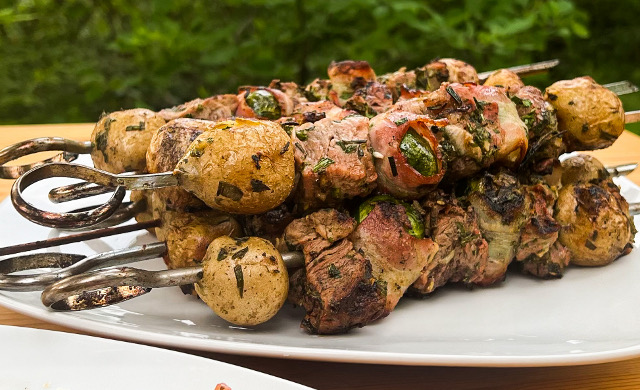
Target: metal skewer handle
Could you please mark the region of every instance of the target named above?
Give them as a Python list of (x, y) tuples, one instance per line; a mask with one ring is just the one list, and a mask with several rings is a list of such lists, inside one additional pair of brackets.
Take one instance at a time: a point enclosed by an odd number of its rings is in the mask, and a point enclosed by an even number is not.
[[(48, 163), (64, 161), (69, 162), (75, 160), (79, 154), (89, 154), (92, 148), (91, 142), (80, 142), (58, 137), (43, 137), (22, 141), (0, 150), (0, 178), (7, 179), (17, 179), (21, 175), (35, 167)], [(14, 166), (6, 166), (7, 163), (22, 157), (32, 154), (45, 151), (61, 151), (64, 152), (48, 159), (30, 164)]]
[[(204, 269), (200, 266), (158, 271), (150, 271), (127, 267), (99, 270), (76, 275), (58, 281), (50, 285), (42, 292), (41, 299), (44, 305), (55, 310), (83, 310), (115, 304), (145, 294), (155, 288), (178, 286), (195, 283), (202, 279)], [(287, 268), (296, 268), (304, 265), (304, 255), (300, 252), (286, 252), (281, 255)]]
[[(177, 178), (170, 172), (142, 175), (116, 175), (96, 169), (74, 164), (62, 163), (48, 163), (32, 169), (17, 179), (14, 183), (11, 190), (11, 197), (13, 205), (20, 214), (31, 221), (44, 226), (56, 228), (77, 228), (90, 226), (103, 221), (113, 215), (122, 203), (127, 189), (137, 190), (158, 188), (178, 185)], [(114, 188), (114, 192), (108, 201), (92, 210), (67, 213), (56, 213), (40, 210), (25, 200), (22, 193), (27, 187), (41, 180), (55, 177), (62, 177), (82, 179), (100, 185)]]
[[(89, 257), (80, 255), (57, 253), (44, 253), (15, 257), (0, 261), (0, 289), (12, 291), (38, 291), (53, 283), (91, 270), (108, 267), (155, 258), (165, 253), (167, 249), (165, 243), (154, 243), (148, 245), (120, 250), (100, 253)], [(43, 273), (37, 273), (26, 275), (8, 275), (15, 272), (54, 267), (61, 269)]]

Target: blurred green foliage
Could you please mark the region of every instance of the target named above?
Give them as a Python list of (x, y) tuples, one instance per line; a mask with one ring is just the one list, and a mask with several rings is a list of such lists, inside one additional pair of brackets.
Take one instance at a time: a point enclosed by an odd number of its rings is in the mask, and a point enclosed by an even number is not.
[[(603, 83), (625, 79), (640, 83), (640, 30), (636, 19), (640, 12), (640, 2), (547, 0), (441, 0), (437, 1), (327, 0), (221, 0), (217, 1), (169, 0), (113, 1), (83, 0), (0, 0), (0, 123), (37, 123), (94, 121), (101, 112), (134, 107), (164, 108), (198, 97), (234, 91), (241, 85), (264, 85), (274, 78), (306, 83), (317, 77), (326, 77), (326, 68), (331, 60), (362, 59), (369, 61), (380, 75), (403, 66), (418, 67), (435, 57), (456, 57), (470, 62), (480, 71), (559, 57), (563, 63), (549, 74), (527, 80), (543, 88), (554, 80), (588, 74)], [(625, 98), (626, 109), (640, 108), (640, 97), (632, 96)]]

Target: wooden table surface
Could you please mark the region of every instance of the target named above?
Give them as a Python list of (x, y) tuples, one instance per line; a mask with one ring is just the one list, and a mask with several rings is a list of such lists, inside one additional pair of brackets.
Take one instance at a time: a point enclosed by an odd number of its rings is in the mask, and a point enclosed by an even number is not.
[[(640, 389), (640, 358), (617, 362), (579, 366), (536, 368), (468, 368), (446, 367), (415, 367), (313, 362), (240, 356), (213, 353), (184, 351), (246, 367), (274, 375), (320, 389), (415, 389), (420, 388), (441, 389), (513, 389)], [(0, 126), (0, 148), (21, 140), (42, 136), (60, 136), (78, 140), (88, 140), (93, 125), (85, 124), (61, 125)], [(640, 160), (640, 138), (626, 131), (611, 148), (594, 153), (606, 164), (636, 162)], [(10, 325), (82, 333), (72, 329), (48, 323), (0, 307), (0, 325)], [(11, 181), (0, 181), (0, 200), (8, 196)], [(629, 176), (634, 182), (640, 184), (640, 170)]]

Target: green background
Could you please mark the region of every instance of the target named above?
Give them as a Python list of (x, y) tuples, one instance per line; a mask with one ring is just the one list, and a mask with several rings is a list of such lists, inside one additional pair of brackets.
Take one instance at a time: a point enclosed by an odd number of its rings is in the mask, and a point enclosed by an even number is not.
[[(94, 122), (101, 112), (136, 107), (147, 107), (155, 110), (175, 105), (194, 98), (236, 91), (240, 85), (264, 85), (274, 78), (306, 83), (317, 77), (326, 77), (326, 68), (331, 60), (360, 59), (369, 61), (379, 75), (402, 67), (418, 67), (437, 57), (456, 57), (471, 63), (480, 71), (555, 58), (561, 59), (561, 65), (548, 74), (525, 79), (527, 83), (543, 87), (557, 80), (589, 74), (602, 84), (625, 79), (640, 85), (640, 1), (528, 0), (387, 1), (369, 0), (341, 1), (337, 0), (209, 1), (142, 1), (38, 0), (10, 2), (0, 0), (0, 123)], [(623, 97), (626, 110), (640, 109), (640, 93)], [(632, 125), (633, 130), (640, 131), (640, 125)]]

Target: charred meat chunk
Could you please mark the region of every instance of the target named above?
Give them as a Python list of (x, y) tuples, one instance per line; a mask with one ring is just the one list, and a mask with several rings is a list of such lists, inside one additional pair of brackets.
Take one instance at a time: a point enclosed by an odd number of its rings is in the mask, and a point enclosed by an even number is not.
[(488, 245), (479, 228), (476, 215), (471, 207), (463, 208), (454, 196), (447, 194), (441, 190), (430, 194), (422, 204), (427, 213), (425, 217), (425, 230), (438, 246), (438, 250), (432, 263), (423, 269), (421, 275), (413, 284), (411, 288), (412, 293), (417, 293), (421, 295), (428, 294), (447, 283), (454, 283), (473, 284), (482, 280), (488, 257)]
[[(173, 170), (184, 155), (191, 144), (202, 132), (208, 129), (208, 122), (195, 119), (176, 119), (163, 126), (154, 134), (146, 154), (146, 164), (148, 173), (161, 173)], [(197, 210), (205, 208), (205, 204), (196, 197), (180, 187), (168, 187), (153, 190), (158, 194), (158, 198), (168, 210)]]
[(371, 262), (355, 249), (348, 237), (356, 227), (356, 220), (333, 209), (325, 209), (311, 214), (301, 219), (294, 220), (285, 231), (285, 241), (290, 248), (301, 249), (305, 255), (305, 269), (297, 272), (292, 279), (293, 286), (291, 290), (299, 304), (305, 308), (306, 314), (301, 326), (311, 333), (324, 334), (344, 333), (355, 327), (361, 327), (389, 314), (385, 311), (386, 295), (385, 283), (380, 283), (373, 275)]

